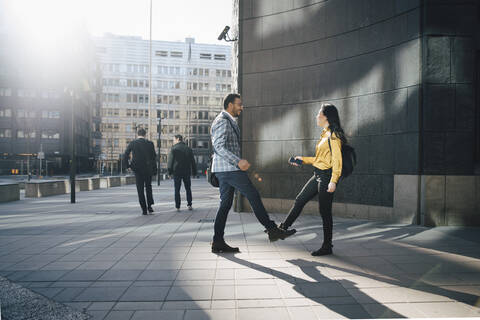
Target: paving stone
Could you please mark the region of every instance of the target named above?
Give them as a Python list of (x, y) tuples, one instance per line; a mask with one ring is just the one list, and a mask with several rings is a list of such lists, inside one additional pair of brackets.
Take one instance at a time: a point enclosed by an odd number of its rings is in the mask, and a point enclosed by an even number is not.
[(127, 287), (99, 287), (93, 288), (86, 288), (80, 295), (76, 297), (74, 301), (92, 301), (90, 302), (99, 301), (103, 301), (107, 302), (110, 301), (118, 301), (122, 294), (126, 291)]
[(156, 287), (150, 286), (148, 287), (130, 287), (123, 295), (120, 299), (120, 301), (164, 301), (170, 288), (171, 287)]

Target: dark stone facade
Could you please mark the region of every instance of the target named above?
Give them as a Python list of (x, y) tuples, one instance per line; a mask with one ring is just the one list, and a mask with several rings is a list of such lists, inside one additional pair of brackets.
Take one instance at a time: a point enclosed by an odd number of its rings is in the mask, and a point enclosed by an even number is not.
[(315, 116), (322, 102), (330, 102), (338, 107), (343, 125), (350, 142), (357, 149), (358, 163), (354, 175), (341, 183), (335, 197), (336, 202), (388, 207), (394, 207), (394, 179), (396, 175), (449, 174), (474, 175), (475, 157), (475, 55), (478, 50), (478, 9), (476, 1), (368, 0), (245, 0), (238, 3), (240, 37), (239, 54), (239, 89), (243, 95), (245, 110), (241, 120), (243, 140), (243, 156), (253, 164), (251, 176), (264, 198), (281, 199), (293, 199), (311, 174), (311, 167), (300, 169), (289, 166), (286, 160), (292, 155), (312, 155), (321, 130), (315, 126)]

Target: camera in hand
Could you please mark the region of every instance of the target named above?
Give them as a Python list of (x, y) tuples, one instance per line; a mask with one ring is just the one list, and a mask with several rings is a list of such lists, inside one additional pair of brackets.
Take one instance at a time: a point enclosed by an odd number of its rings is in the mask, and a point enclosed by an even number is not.
[(292, 156), (289, 160), (290, 163), (295, 163), (299, 165), (302, 165), (303, 163), (303, 161), (299, 159), (294, 159), (296, 158)]

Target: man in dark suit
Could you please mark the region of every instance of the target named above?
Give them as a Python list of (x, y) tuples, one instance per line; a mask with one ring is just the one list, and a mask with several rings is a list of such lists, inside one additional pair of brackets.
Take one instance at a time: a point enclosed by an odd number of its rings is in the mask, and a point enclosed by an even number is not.
[(185, 144), (181, 135), (175, 135), (175, 144), (171, 149), (168, 158), (168, 173), (174, 176), (175, 196), (175, 204), (177, 211), (180, 211), (181, 200), (180, 195), (181, 183), (183, 181), (187, 197), (187, 204), (188, 210), (192, 210), (192, 203), (191, 180), (190, 176), (197, 173), (196, 164), (192, 149)]
[[(154, 203), (152, 192), (151, 180), (153, 175), (157, 174), (156, 155), (153, 143), (145, 138), (146, 134), (146, 130), (142, 128), (138, 130), (138, 138), (130, 142), (125, 152), (124, 157), (127, 168), (131, 168), (135, 173), (138, 196), (143, 215), (147, 215), (147, 209), (150, 214), (154, 211), (152, 207)], [(131, 162), (129, 164), (130, 153), (133, 153)], [(145, 197), (144, 188), (146, 192), (147, 201), (145, 201)]]

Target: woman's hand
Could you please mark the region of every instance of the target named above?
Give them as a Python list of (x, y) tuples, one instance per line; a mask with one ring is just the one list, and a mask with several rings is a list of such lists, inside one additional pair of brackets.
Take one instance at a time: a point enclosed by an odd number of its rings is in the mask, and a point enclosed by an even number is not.
[(332, 182), (331, 181), (328, 185), (328, 187), (327, 192), (331, 193), (335, 192), (336, 188), (336, 183)]
[[(299, 156), (295, 156), (294, 160), (295, 159), (298, 160), (302, 160), (303, 162), (303, 157)], [(291, 165), (299, 167), (297, 166), (301, 166), (295, 162), (289, 162)]]

